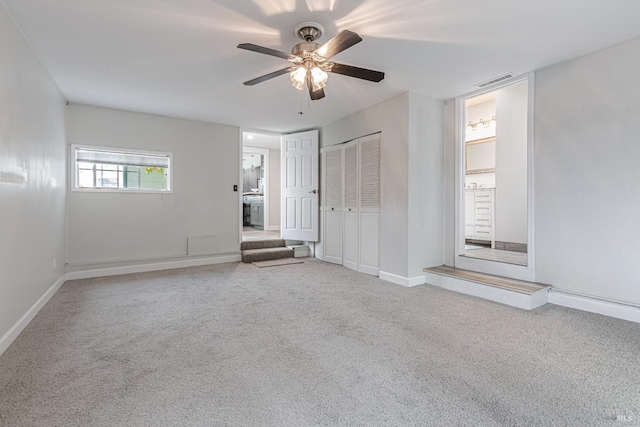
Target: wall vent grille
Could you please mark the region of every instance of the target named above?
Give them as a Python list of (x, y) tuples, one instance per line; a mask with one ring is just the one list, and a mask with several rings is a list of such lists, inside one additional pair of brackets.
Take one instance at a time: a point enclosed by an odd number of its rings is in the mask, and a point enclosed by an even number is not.
[(509, 73), (502, 75), (483, 82), (475, 85), (476, 86), (480, 88), (482, 88), (488, 86), (504, 81), (513, 77), (515, 77), (515, 73)]

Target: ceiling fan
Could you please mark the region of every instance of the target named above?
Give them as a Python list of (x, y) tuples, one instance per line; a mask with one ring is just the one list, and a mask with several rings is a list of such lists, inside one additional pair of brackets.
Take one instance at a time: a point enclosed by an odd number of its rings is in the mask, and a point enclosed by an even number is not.
[(374, 82), (379, 82), (385, 78), (383, 72), (351, 66), (330, 61), (333, 56), (362, 41), (361, 37), (353, 31), (344, 30), (322, 45), (315, 42), (324, 32), (322, 25), (312, 22), (304, 22), (295, 28), (296, 35), (303, 40), (292, 48), (291, 54), (249, 43), (238, 44), (238, 48), (278, 57), (285, 59), (294, 64), (290, 66), (270, 73), (245, 82), (244, 85), (251, 86), (284, 74), (289, 73), (292, 84), (295, 88), (302, 90), (307, 86), (311, 100), (318, 100), (325, 97), (324, 88), (328, 78), (327, 72), (349, 76)]

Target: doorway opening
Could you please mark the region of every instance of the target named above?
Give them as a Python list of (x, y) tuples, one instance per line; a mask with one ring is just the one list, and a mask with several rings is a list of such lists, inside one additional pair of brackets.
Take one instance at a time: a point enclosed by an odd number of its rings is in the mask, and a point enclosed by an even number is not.
[(242, 145), (241, 196), (241, 211), (242, 241), (268, 240), (280, 238), (280, 135), (256, 132), (242, 132), (243, 147)]
[(460, 98), (458, 104), (459, 127), (458, 150), (458, 210), (456, 249), (456, 267), (526, 280), (533, 280), (532, 255), (532, 208), (531, 204), (532, 166), (532, 80), (526, 77), (502, 86)]

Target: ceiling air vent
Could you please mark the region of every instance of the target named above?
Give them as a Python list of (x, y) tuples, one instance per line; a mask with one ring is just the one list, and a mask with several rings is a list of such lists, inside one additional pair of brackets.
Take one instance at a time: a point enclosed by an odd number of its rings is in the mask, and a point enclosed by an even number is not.
[(483, 82), (475, 85), (476, 86), (480, 88), (481, 88), (495, 84), (509, 79), (516, 76), (515, 75), (514, 73), (508, 73), (503, 75), (502, 75)]

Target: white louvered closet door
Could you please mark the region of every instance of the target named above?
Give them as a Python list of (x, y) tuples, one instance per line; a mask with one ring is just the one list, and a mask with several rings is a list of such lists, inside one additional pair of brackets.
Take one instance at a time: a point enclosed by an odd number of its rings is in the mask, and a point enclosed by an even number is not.
[(344, 194), (343, 205), (344, 209), (343, 224), (343, 255), (342, 264), (350, 269), (358, 270), (358, 257), (359, 245), (358, 234), (359, 224), (358, 206), (359, 202), (358, 161), (358, 139), (344, 144), (343, 148), (344, 152), (344, 166), (343, 170), (344, 188)]
[(343, 151), (342, 146), (329, 147), (324, 149), (324, 162), (323, 173), (324, 179), (323, 206), (324, 222), (323, 231), (324, 237), (323, 241), (324, 261), (338, 264), (342, 264), (342, 234), (343, 210), (342, 206), (343, 192)]
[(359, 209), (358, 216), (359, 230), (358, 234), (359, 238), (358, 271), (378, 276), (379, 268), (379, 240), (381, 171), (380, 160), (380, 133), (365, 137), (360, 138), (358, 146), (359, 150)]

